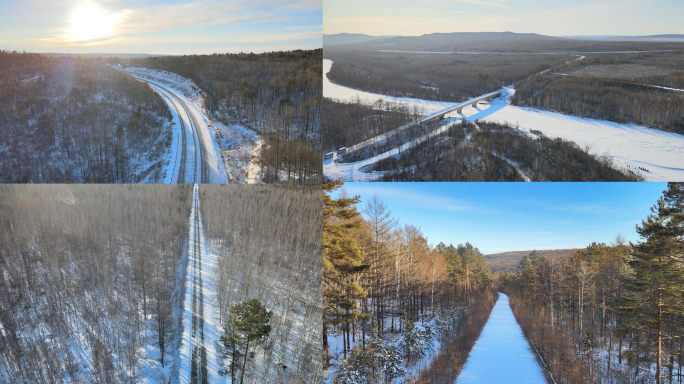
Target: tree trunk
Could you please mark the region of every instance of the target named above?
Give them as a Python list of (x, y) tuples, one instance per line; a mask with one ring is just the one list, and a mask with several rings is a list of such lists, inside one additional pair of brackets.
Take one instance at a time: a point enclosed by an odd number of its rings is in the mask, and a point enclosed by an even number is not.
[(245, 372), (246, 362), (248, 358), (248, 354), (249, 342), (250, 342), (249, 338), (247, 338), (247, 342), (245, 350), (245, 354), (244, 357), (242, 370), (241, 375), (240, 384), (243, 384), (243, 381)]

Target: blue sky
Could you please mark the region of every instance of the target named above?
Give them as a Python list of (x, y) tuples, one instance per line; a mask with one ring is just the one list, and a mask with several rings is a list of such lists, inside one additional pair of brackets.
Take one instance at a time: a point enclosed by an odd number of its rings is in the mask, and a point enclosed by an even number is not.
[(485, 254), (512, 251), (573, 248), (586, 246), (595, 241), (610, 243), (618, 233), (632, 243), (640, 239), (634, 227), (649, 215), (650, 209), (667, 187), (665, 183), (440, 183), (346, 183), (343, 188), (348, 195), (360, 195), (362, 200), (358, 207), (362, 209), (373, 194), (378, 194), (401, 224), (411, 224), (419, 227), (434, 246), (440, 242), (455, 244), (470, 242)]
[(200, 0), (194, 1), (162, 0), (0, 0), (0, 49), (36, 52), (110, 53), (200, 54), (234, 52), (262, 52), (267, 51), (318, 48), (322, 46), (322, 0)]
[(344, 33), (361, 33), (373, 35), (418, 35), (440, 32), (478, 32), (487, 31), (498, 32), (507, 31), (523, 33), (536, 33), (555, 36), (574, 35), (633, 35), (684, 34), (684, 1), (679, 0), (468, 0), (324, 0), (324, 34)]

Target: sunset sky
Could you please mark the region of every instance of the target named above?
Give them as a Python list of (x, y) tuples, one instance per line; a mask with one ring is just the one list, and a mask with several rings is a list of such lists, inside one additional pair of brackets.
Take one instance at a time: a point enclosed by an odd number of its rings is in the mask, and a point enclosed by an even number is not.
[(440, 32), (497, 32), (508, 31), (522, 33), (534, 33), (556, 36), (579, 35), (633, 35), (684, 34), (684, 1), (678, 0), (468, 0), (345, 0), (323, 0), (324, 12), (324, 34), (359, 33), (373, 35), (418, 35)]
[(196, 54), (220, 52), (261, 52), (265, 51), (318, 48), (322, 46), (322, 8), (320, 0), (235, 0), (221, 1), (137, 0), (79, 0), (63, 1), (41, 0), (0, 0), (0, 49), (35, 52), (80, 53), (143, 53), (166, 54)]

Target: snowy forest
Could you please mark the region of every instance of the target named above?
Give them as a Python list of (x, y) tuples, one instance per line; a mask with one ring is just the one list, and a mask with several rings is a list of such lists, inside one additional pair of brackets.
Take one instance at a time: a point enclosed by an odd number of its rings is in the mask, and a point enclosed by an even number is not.
[(616, 55), (601, 55), (588, 57), (567, 63), (554, 69), (552, 73), (547, 73), (527, 78), (516, 83), (517, 90), (512, 102), (517, 105), (553, 110), (578, 116), (637, 124), (682, 134), (684, 133), (684, 94), (663, 87), (684, 90), (684, 71), (680, 69), (684, 58), (684, 53), (680, 52), (640, 53)]
[(148, 87), (128, 75), (115, 70), (99, 58), (55, 57), (35, 54), (0, 51), (0, 182), (7, 183), (49, 182), (54, 183), (135, 183), (145, 180), (152, 182), (158, 181), (163, 155), (171, 141), (170, 114), (163, 100)]
[(526, 336), (543, 359), (556, 383), (684, 383), (684, 240), (684, 183), (671, 183), (651, 209), (652, 213), (637, 226), (637, 232), (644, 240), (635, 244), (627, 243), (618, 235), (611, 244), (593, 243), (581, 250), (577, 250), (566, 260), (553, 260), (532, 252), (521, 260), (515, 272), (502, 274), (499, 278), (500, 289), (510, 297), (511, 307)]
[[(191, 308), (183, 308), (189, 300), (191, 233), (201, 227), (189, 227), (193, 197), (192, 185), (106, 186), (43, 185), (39, 186), (0, 186), (0, 382), (72, 383), (177, 382), (185, 373), (181, 345), (189, 331), (182, 329)], [(207, 243), (194, 245), (203, 247), (204, 264), (214, 260), (217, 266), (203, 270), (205, 281), (217, 279), (222, 289), (213, 292), (205, 285), (205, 301), (217, 296), (217, 319), (203, 318), (204, 323), (215, 320), (221, 334), (234, 336), (244, 328), (234, 314), (239, 305), (255, 298), (270, 312), (268, 330), (259, 342), (245, 346), (244, 339), (235, 338), (232, 355), (222, 344), (206, 348), (217, 353), (209, 361), (224, 362), (222, 381), (231, 382), (231, 374), (225, 374), (229, 359), (235, 360), (234, 378), (243, 377), (244, 383), (277, 382), (287, 383), (320, 382), (322, 373), (320, 361), (321, 329), (320, 190), (267, 187), (203, 185), (200, 189)], [(289, 220), (296, 220), (299, 226), (291, 226)]]
[(435, 383), (453, 382), (458, 375), (496, 300), (492, 275), (482, 253), (471, 244), (430, 246), (419, 228), (409, 224), (399, 225), (384, 202), (375, 195), (364, 207), (358, 207), (359, 197), (338, 196), (341, 184), (328, 182), (324, 185), (323, 260), (323, 343), (327, 383), (375, 383), (408, 382)]
[[(532, 252), (522, 257), (513, 271), (491, 272), (488, 261), (471, 243), (432, 246), (418, 227), (400, 222), (377, 195), (367, 198), (360, 207), (360, 196), (348, 196), (340, 183), (328, 183), (324, 186), (323, 269), (323, 341), (327, 383), (441, 383), (472, 379), (477, 369), (491, 369), (481, 360), (473, 366), (466, 364), (485, 347), (473, 349), (487, 323), (501, 321), (501, 311), (494, 321), (490, 316), (497, 300), (497, 291), (519, 333), (523, 351), (544, 381), (567, 384), (593, 383), (674, 384), (684, 383), (684, 248), (684, 183), (671, 183), (651, 208), (651, 213), (636, 227), (641, 241), (627, 243), (619, 234), (611, 244), (595, 242), (584, 248), (558, 251)], [(515, 334), (506, 332), (493, 338), (497, 346), (513, 341)], [(491, 358), (507, 359), (492, 352)], [(508, 346), (498, 351), (505, 354)]]
[(263, 181), (268, 182), (284, 181), (302, 184), (314, 184), (321, 181), (321, 169), (322, 112), (321, 100), (322, 84), (322, 49), (301, 51), (275, 52), (260, 54), (250, 53), (154, 57), (128, 60), (129, 64), (174, 72), (191, 79), (206, 93), (205, 104), (208, 110), (227, 125), (239, 123), (263, 135), (265, 142), (260, 152), (259, 159), (264, 174)]

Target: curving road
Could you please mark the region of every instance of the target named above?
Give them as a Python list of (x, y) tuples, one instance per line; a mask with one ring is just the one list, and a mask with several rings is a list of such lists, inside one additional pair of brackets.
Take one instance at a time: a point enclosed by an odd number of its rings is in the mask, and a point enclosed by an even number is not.
[(206, 155), (213, 149), (206, 149), (205, 133), (195, 116), (190, 111), (191, 106), (188, 106), (186, 101), (181, 98), (171, 90), (158, 84), (147, 82), (147, 84), (173, 107), (179, 119), (182, 133), (180, 146), (177, 150), (176, 156), (180, 156), (180, 164), (177, 172), (174, 172), (174, 178), (179, 183), (211, 183), (210, 166), (207, 160), (210, 156)]

